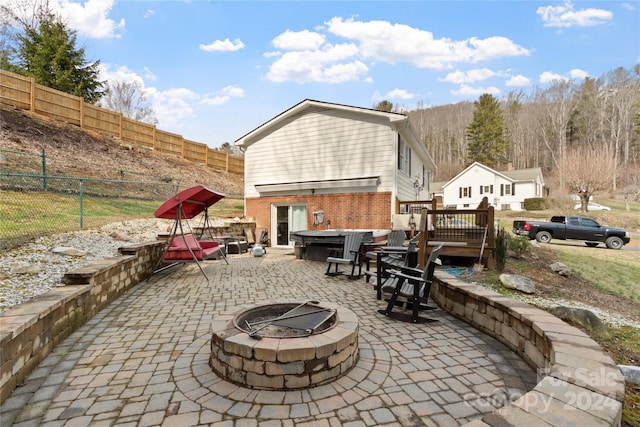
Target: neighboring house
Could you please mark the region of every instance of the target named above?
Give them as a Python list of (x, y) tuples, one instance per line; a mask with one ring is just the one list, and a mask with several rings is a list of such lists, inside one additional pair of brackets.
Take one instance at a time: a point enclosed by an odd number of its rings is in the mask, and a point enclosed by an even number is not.
[(245, 216), (255, 218), (257, 227), (268, 227), (271, 246), (291, 246), (290, 232), (302, 230), (346, 229), (364, 229), (368, 230), (391, 229), (392, 215), (395, 211), (397, 201), (426, 200), (429, 194), (429, 178), (435, 169), (434, 162), (417, 136), (406, 115), (306, 99), (234, 141), (245, 153)]
[(477, 207), (485, 196), (489, 202), (496, 210), (524, 210), (524, 200), (528, 198), (543, 197), (544, 181), (541, 168), (535, 168), (516, 170), (498, 171), (480, 163), (475, 162), (442, 186), (443, 204), (446, 208), (464, 209)]

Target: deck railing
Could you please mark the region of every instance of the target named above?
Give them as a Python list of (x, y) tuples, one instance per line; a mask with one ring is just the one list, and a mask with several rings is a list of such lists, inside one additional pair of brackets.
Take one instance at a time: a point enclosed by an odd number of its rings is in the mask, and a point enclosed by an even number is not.
[(420, 237), (418, 262), (423, 268), (433, 246), (443, 243), (442, 255), (455, 256), (479, 259), (482, 252), (482, 263), (491, 268), (495, 267), (494, 251), (495, 245), (494, 208), (488, 204), (486, 196), (478, 208), (461, 210), (449, 209), (432, 209), (422, 208), (419, 228), (422, 232)]

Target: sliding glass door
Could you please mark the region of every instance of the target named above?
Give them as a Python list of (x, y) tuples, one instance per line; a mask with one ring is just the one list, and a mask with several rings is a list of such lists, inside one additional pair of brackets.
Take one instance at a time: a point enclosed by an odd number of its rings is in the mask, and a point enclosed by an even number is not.
[(276, 237), (271, 244), (275, 246), (293, 246), (291, 239), (291, 233), (297, 231), (307, 229), (307, 212), (306, 205), (302, 204), (279, 204), (272, 205), (271, 216), (271, 222), (272, 226), (271, 235)]

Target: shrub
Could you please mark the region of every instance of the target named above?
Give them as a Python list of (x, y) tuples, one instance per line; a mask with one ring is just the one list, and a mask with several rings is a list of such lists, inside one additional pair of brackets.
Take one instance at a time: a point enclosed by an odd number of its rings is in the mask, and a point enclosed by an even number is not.
[(524, 200), (524, 206), (527, 211), (540, 210), (544, 210), (548, 208), (548, 202), (546, 198), (538, 197), (536, 198), (528, 198)]
[(530, 255), (532, 252), (532, 247), (529, 238), (524, 236), (510, 236), (508, 239), (508, 250), (513, 253), (513, 257), (520, 258), (524, 255)]

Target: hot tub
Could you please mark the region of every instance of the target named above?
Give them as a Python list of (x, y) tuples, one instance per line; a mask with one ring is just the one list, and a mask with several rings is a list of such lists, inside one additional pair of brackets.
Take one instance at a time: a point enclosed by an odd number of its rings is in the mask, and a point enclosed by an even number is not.
[(384, 240), (390, 231), (386, 230), (343, 229), (328, 229), (326, 230), (302, 230), (291, 233), (291, 238), (301, 250), (296, 252), (300, 257), (308, 260), (325, 261), (333, 249), (342, 248), (344, 241), (344, 236), (349, 233), (355, 232), (362, 233), (363, 237), (362, 243), (375, 243)]

